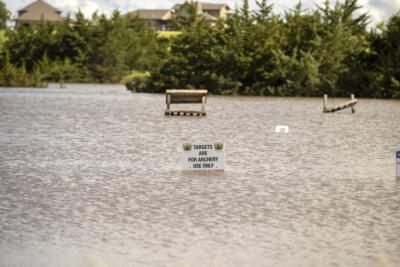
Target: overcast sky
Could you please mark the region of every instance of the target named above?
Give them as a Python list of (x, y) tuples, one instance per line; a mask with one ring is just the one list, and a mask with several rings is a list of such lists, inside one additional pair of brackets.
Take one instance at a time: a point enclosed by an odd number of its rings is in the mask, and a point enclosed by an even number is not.
[[(176, 3), (180, 3), (185, 0), (45, 0), (46, 2), (63, 11), (64, 14), (70, 13), (73, 14), (79, 9), (86, 15), (88, 16), (97, 10), (101, 13), (110, 14), (113, 10), (117, 9), (123, 13), (129, 12), (139, 8), (151, 8), (166, 9), (171, 7)], [(372, 24), (385, 20), (400, 10), (400, 0), (359, 0), (359, 4), (364, 5), (364, 11), (368, 11), (371, 18)], [(294, 7), (298, 0), (270, 0), (268, 1), (274, 5), (274, 11), (278, 13), (286, 9)], [(15, 15), (17, 11), (35, 0), (3, 0), (6, 4), (7, 8)], [(203, 2), (225, 3), (234, 8), (241, 5), (242, 0), (206, 0)], [(325, 1), (323, 0), (302, 0), (304, 8), (314, 8), (316, 3), (317, 5)], [(250, 0), (251, 6), (255, 8), (255, 0)], [(331, 0), (331, 4), (337, 1)]]

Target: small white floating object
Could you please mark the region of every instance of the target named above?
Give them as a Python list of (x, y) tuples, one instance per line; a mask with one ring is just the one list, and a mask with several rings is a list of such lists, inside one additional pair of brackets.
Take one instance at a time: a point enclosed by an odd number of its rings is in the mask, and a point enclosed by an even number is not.
[(275, 127), (275, 132), (278, 133), (287, 133), (289, 132), (289, 128), (290, 127), (286, 126), (279, 125)]

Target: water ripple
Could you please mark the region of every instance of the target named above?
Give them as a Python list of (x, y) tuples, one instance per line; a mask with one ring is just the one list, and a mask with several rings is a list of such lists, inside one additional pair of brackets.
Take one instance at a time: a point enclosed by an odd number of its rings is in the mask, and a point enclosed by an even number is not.
[[(322, 114), (322, 101), (318, 98), (209, 97), (207, 118), (164, 117), (164, 95), (130, 94), (121, 86), (76, 85), (63, 89), (0, 89), (0, 266), (281, 266), (379, 266), (380, 262), (387, 262), (389, 266), (400, 266), (400, 186), (394, 177), (394, 150), (400, 147), (400, 101), (361, 99), (355, 115), (345, 111), (333, 114)], [(226, 143), (226, 171), (222, 173), (188, 173), (180, 171), (179, 144), (195, 141), (222, 141)], [(289, 125), (290, 134), (278, 135), (273, 132), (276, 125)]]

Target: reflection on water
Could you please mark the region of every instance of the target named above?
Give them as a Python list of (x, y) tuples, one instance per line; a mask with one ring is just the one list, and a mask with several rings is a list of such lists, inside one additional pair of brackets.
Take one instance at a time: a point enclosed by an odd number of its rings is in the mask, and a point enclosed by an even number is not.
[[(400, 266), (400, 183), (395, 180), (394, 150), (400, 147), (400, 101), (360, 100), (355, 115), (348, 110), (332, 114), (322, 114), (322, 98), (302, 98), (210, 97), (207, 105), (208, 116), (204, 118), (184, 117), (164, 117), (164, 95), (131, 94), (119, 86), (69, 85), (67, 89), (0, 89), (0, 266), (68, 267), (105, 266)], [(226, 145), (226, 170), (223, 174), (185, 173), (180, 171), (178, 144), (194, 141), (223, 141)], [(275, 125), (289, 125), (289, 134), (275, 134)]]

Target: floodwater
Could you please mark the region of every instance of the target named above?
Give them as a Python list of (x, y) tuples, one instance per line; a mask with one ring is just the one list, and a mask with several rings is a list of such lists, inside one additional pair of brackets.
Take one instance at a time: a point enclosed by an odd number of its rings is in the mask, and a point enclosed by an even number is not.
[[(400, 266), (400, 183), (395, 176), (395, 150), (400, 148), (400, 101), (361, 99), (354, 114), (347, 110), (332, 114), (322, 114), (322, 98), (208, 97), (207, 117), (167, 117), (163, 115), (165, 104), (164, 95), (132, 94), (122, 86), (98, 85), (68, 85), (66, 89), (0, 89), (0, 267), (28, 266), (37, 267), (92, 267), (161, 266), (181, 267), (330, 266)], [(225, 173), (189, 173), (181, 171), (181, 154), (179, 147), (183, 142), (225, 142)], [(275, 125), (289, 125), (289, 134), (275, 134)], [(333, 99), (337, 104), (345, 99)]]

